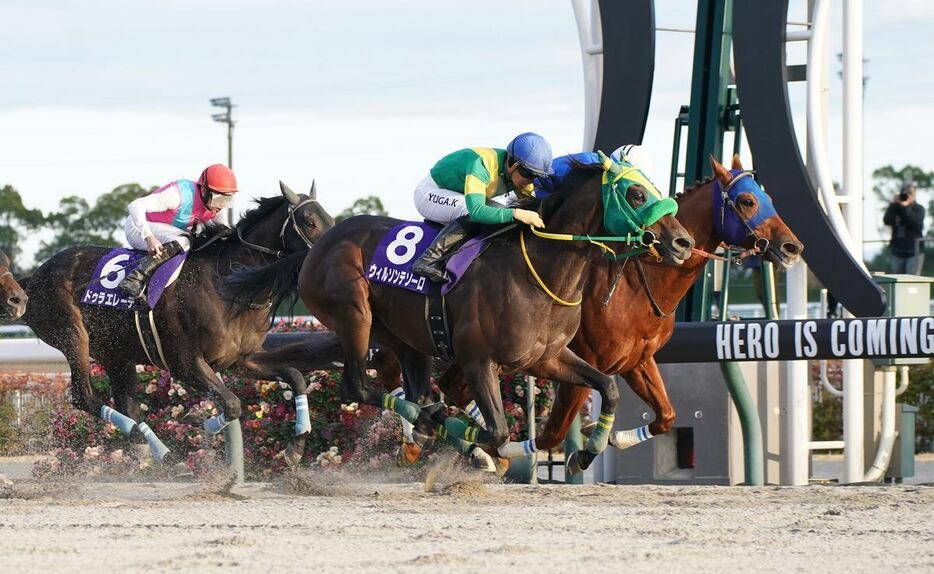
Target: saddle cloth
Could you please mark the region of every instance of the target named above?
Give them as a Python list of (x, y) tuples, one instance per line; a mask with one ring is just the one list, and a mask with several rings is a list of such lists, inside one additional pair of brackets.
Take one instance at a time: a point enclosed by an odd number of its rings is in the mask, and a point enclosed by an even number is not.
[[(85, 304), (125, 310), (134, 310), (139, 303), (117, 286), (127, 274), (137, 267), (141, 259), (147, 255), (144, 251), (121, 248), (114, 248), (108, 252), (99, 260), (81, 301)], [(155, 271), (146, 288), (146, 303), (150, 309), (155, 307), (165, 289), (176, 280), (187, 257), (188, 252), (183, 252), (164, 263)]]
[[(411, 271), (412, 265), (427, 248), (439, 232), (438, 228), (428, 223), (420, 222), (404, 222), (388, 230), (381, 240), (367, 268), (367, 277), (371, 282), (389, 285), (416, 292), (425, 295), (429, 294), (430, 280)], [(470, 238), (448, 258), (446, 265), (448, 280), (441, 288), (441, 295), (447, 295), (457, 284), (471, 264), (484, 250), (487, 245), (485, 237)]]

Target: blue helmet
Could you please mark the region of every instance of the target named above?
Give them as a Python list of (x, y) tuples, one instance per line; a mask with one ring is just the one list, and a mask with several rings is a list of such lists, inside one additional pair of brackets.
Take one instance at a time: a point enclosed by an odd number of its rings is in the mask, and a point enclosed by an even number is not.
[(552, 149), (546, 140), (540, 135), (530, 132), (526, 132), (515, 137), (506, 148), (507, 154), (527, 170), (537, 176), (551, 175), (553, 171), (552, 166)]

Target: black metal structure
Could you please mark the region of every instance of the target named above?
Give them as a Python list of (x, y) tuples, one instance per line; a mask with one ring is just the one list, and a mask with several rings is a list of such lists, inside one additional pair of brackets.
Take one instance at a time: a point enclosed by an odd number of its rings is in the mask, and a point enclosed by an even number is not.
[(785, 221), (806, 246), (804, 257), (813, 272), (837, 299), (854, 315), (864, 317), (881, 315), (885, 308), (883, 293), (853, 257), (826, 217), (817, 199), (816, 188), (806, 169), (797, 144), (787, 93), (785, 55), (785, 34), (788, 0), (735, 0), (733, 15), (734, 58), (737, 88), (740, 98), (743, 122), (760, 180), (774, 200)]
[(609, 153), (622, 144), (642, 144), (651, 99), (655, 62), (655, 21), (653, 0), (599, 0), (604, 57), (601, 102), (594, 148)]

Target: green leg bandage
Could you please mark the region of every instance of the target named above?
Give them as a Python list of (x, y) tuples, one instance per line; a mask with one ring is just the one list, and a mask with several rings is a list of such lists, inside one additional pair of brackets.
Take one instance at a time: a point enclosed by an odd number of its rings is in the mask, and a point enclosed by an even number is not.
[(445, 422), (445, 428), (449, 434), (465, 440), (471, 443), (489, 443), (489, 434), (481, 428), (469, 426), (465, 421), (452, 417), (448, 417)]
[(472, 445), (473, 444), (453, 435), (447, 431), (445, 427), (441, 425), (437, 425), (436, 428), (437, 433), (450, 445), (461, 454), (465, 456), (469, 455)]
[(387, 393), (382, 396), (382, 405), (384, 409), (392, 410), (410, 422), (414, 424), (421, 411), (420, 407), (416, 404)]
[(612, 430), (615, 414), (601, 414), (598, 419), (597, 423), (587, 443), (587, 450), (594, 454), (598, 454), (605, 450), (608, 444), (610, 434)]

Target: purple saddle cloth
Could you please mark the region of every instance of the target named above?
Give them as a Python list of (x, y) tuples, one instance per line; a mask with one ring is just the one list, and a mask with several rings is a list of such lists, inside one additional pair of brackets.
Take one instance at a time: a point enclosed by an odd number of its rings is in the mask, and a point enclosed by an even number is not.
[[(367, 278), (372, 282), (394, 286), (427, 295), (429, 291), (430, 281), (425, 277), (412, 272), (411, 267), (439, 233), (439, 229), (423, 222), (404, 222), (390, 229), (382, 238), (367, 268)], [(487, 244), (484, 237), (470, 238), (448, 259), (446, 265), (448, 280), (441, 288), (442, 295), (447, 295), (457, 284), (471, 264), (482, 252)]]
[[(117, 286), (128, 273), (135, 269), (147, 252), (121, 248), (116, 248), (111, 250), (98, 261), (93, 275), (81, 300), (84, 304), (127, 310), (134, 310), (138, 302)], [(146, 302), (150, 308), (154, 308), (167, 286), (174, 282), (187, 256), (186, 251), (165, 262), (155, 271), (146, 288)]]

